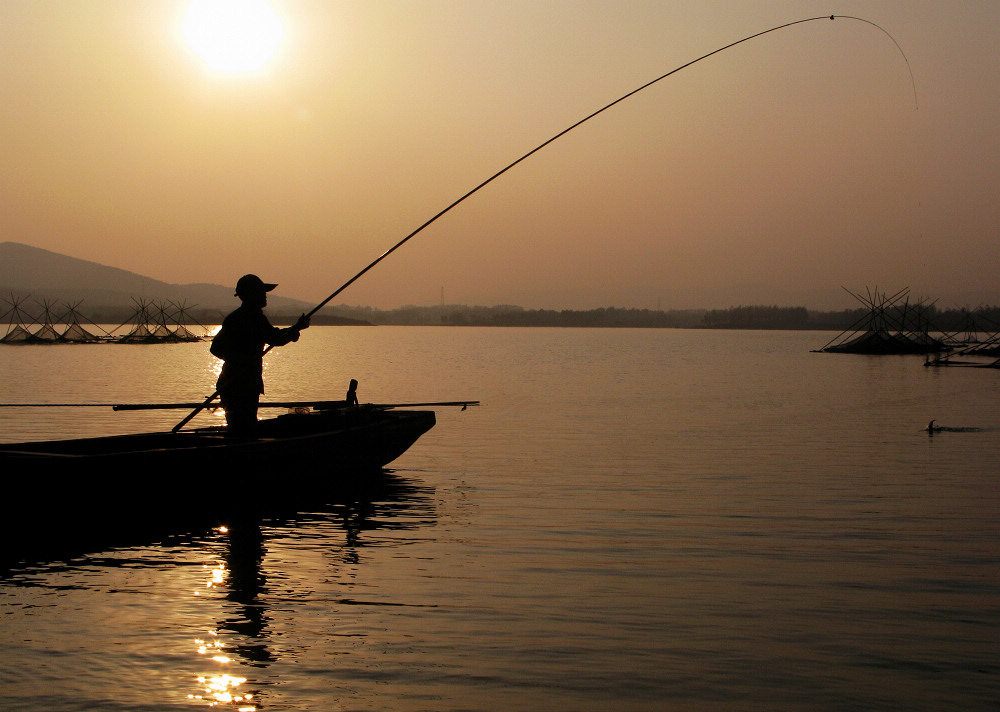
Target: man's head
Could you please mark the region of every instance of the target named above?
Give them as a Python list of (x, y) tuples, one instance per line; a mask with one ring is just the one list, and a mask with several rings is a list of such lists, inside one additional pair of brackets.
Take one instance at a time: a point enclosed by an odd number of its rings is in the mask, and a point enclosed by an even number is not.
[(278, 285), (265, 283), (256, 275), (252, 274), (247, 274), (240, 278), (237, 283), (235, 290), (235, 295), (241, 299), (244, 303), (255, 304), (262, 307), (266, 305), (266, 294)]

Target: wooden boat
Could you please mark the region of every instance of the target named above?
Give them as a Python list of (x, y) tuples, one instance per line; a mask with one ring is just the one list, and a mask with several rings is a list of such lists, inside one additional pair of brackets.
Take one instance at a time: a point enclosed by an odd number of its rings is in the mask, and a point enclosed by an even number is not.
[(0, 522), (0, 546), (18, 548), (28, 539), (45, 540), (115, 533), (211, 520), (217, 524), (238, 515), (258, 514), (274, 508), (299, 509), (322, 505), (324, 496), (364, 479), (394, 461), (436, 423), (433, 410), (396, 410), (364, 405), (333, 409), (291, 413), (260, 421), (256, 439), (227, 438), (224, 426), (191, 430), (0, 445), (0, 469), (6, 503)]
[(9, 474), (45, 471), (48, 476), (98, 467), (103, 477), (123, 474), (134, 485), (137, 472), (183, 479), (187, 473), (198, 473), (199, 480), (210, 474), (224, 480), (228, 474), (273, 476), (274, 472), (303, 467), (326, 476), (349, 471), (378, 469), (395, 460), (435, 424), (434, 411), (385, 410), (376, 406), (356, 406), (343, 408), (291, 413), (260, 421), (256, 437), (252, 439), (230, 438), (222, 426), (177, 432), (166, 432), (9, 444), (0, 444), (0, 467)]

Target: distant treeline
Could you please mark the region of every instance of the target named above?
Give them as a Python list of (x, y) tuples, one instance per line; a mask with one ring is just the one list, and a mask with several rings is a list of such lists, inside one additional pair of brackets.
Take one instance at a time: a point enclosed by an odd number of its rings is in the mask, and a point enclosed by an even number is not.
[[(454, 305), (432, 306), (409, 306), (388, 310), (340, 305), (333, 310), (337, 315), (381, 325), (515, 326), (602, 327), (764, 329), (845, 330), (864, 320), (870, 310), (812, 311), (804, 307), (740, 306), (719, 310), (668, 310), (632, 309), (611, 307), (588, 310), (535, 310), (509, 305), (487, 307)], [(1000, 307), (940, 310), (933, 306), (923, 306), (919, 312), (919, 320), (932, 330), (955, 331), (975, 329), (982, 331), (1000, 330)], [(912, 313), (907, 323), (914, 323)]]
[(711, 310), (704, 315), (704, 326), (711, 328), (724, 328), (747, 329), (761, 328), (770, 329), (795, 329), (810, 328), (811, 323), (809, 311), (804, 307), (752, 306), (739, 306), (723, 310)]
[[(314, 325), (398, 325), (596, 327), (751, 329), (806, 330), (846, 330), (865, 320), (869, 309), (853, 309), (837, 311), (814, 311), (807, 308), (751, 305), (718, 310), (660, 310), (608, 307), (589, 310), (562, 310), (528, 309), (514, 305), (484, 306), (447, 305), (439, 306), (408, 306), (386, 310), (369, 307), (340, 305), (324, 309), (311, 319)], [(908, 310), (907, 324), (926, 324), (928, 330), (949, 332), (972, 331), (1000, 331), (1000, 306), (941, 310), (932, 305), (918, 308), (911, 306), (890, 309), (889, 314), (902, 324), (901, 310)], [(135, 313), (119, 308), (110, 307), (88, 309), (84, 304), (79, 310), (85, 322), (118, 325), (134, 319)], [(220, 323), (225, 314), (221, 311), (196, 309), (188, 310), (184, 323), (210, 325)], [(278, 326), (294, 323), (299, 314), (268, 309), (270, 320)], [(0, 323), (14, 321), (9, 313)]]
[(657, 311), (645, 309), (602, 308), (590, 310), (533, 310), (511, 305), (478, 306), (446, 305), (442, 306), (408, 306), (389, 310), (361, 307), (338, 306), (334, 310), (337, 314), (365, 320), (374, 324), (387, 325), (505, 326), (615, 327), (696, 327), (701, 325), (705, 310), (679, 311)]

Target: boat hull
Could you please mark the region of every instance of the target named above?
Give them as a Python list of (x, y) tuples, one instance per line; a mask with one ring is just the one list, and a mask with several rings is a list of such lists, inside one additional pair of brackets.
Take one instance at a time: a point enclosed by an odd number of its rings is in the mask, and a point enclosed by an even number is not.
[(272, 509), (299, 509), (323, 505), (323, 500), (341, 488), (354, 485), (393, 462), (436, 423), (433, 411), (383, 410), (363, 407), (290, 414), (259, 422), (258, 438), (246, 439), (227, 438), (224, 428), (0, 445), (0, 471), (8, 504), (0, 535), (9, 547), (14, 539), (50, 538), (46, 532), (73, 531), (73, 535), (205, 521), (206, 517), (220, 522), (242, 515), (257, 515)]

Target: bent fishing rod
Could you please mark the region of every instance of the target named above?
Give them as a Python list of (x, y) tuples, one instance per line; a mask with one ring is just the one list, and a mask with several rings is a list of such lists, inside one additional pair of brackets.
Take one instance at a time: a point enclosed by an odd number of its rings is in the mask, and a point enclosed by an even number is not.
[[(467, 199), (522, 162), (581, 125), (657, 83), (704, 60), (744, 43), (774, 32), (813, 21), (842, 19), (863, 22), (876, 28), (890, 38), (901, 54), (909, 72), (916, 106), (916, 88), (909, 62), (900, 45), (890, 33), (878, 24), (861, 17), (831, 14), (792, 21), (757, 32), (725, 45), (685, 63), (634, 89), (577, 121), (521, 156), (480, 183), (451, 203), (397, 242), (303, 316), (309, 318), (382, 261), (414, 237)], [(172, 432), (177, 432), (202, 410), (208, 407), (220, 394), (216, 391), (172, 428)], [(269, 352), (273, 347), (269, 345), (263, 353)]]

